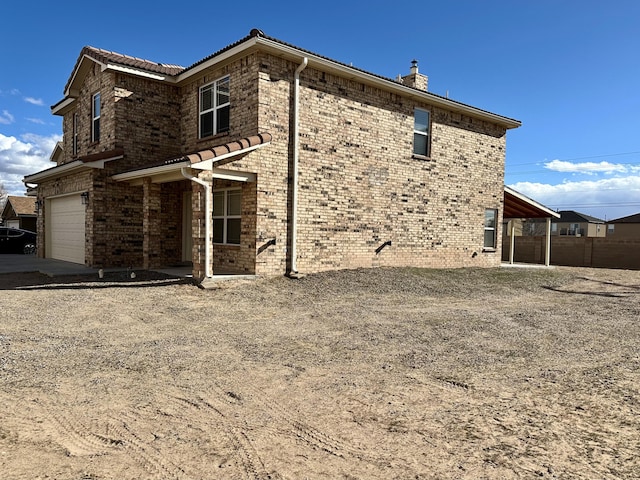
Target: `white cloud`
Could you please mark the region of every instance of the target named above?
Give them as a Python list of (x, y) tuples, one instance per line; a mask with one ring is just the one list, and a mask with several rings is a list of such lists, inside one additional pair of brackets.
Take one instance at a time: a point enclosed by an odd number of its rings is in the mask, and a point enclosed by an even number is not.
[(640, 212), (640, 175), (630, 175), (625, 177), (618, 177), (595, 180), (581, 181), (564, 181), (556, 185), (551, 184), (528, 182), (518, 182), (508, 186), (553, 209), (560, 210), (574, 210), (601, 218), (611, 219)]
[(36, 99), (32, 97), (25, 97), (24, 100), (28, 103), (39, 106), (43, 106), (44, 104), (44, 103), (42, 99)]
[(43, 125), (45, 125), (45, 123), (42, 119), (34, 118), (27, 118), (28, 121), (32, 123)]
[(25, 187), (22, 181), (23, 177), (53, 166), (49, 158), (57, 142), (62, 139), (61, 135), (53, 135), (45, 137), (33, 134), (25, 134), (19, 139), (12, 136), (6, 136), (0, 133), (0, 180), (11, 194), (21, 195), (25, 193)]
[(4, 124), (6, 125), (10, 124), (14, 122), (14, 117), (11, 113), (4, 109), (0, 115), (0, 124)]
[[(554, 160), (544, 164), (547, 169), (559, 172), (570, 173), (578, 173), (592, 175), (602, 173), (607, 174), (622, 173), (626, 173), (630, 171), (630, 168), (624, 164), (616, 164), (604, 161), (596, 163), (597, 162), (589, 162), (573, 163), (566, 161), (558, 160)], [(638, 167), (631, 167), (632, 171)]]

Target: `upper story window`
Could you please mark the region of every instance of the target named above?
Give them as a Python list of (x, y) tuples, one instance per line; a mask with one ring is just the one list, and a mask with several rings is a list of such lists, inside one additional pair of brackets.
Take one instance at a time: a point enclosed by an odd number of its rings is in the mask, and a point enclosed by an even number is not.
[(614, 234), (615, 230), (615, 224), (607, 224), (607, 235), (609, 235)]
[(73, 115), (72, 124), (72, 154), (74, 157), (77, 156), (78, 152), (78, 130), (79, 126), (78, 121), (78, 113), (74, 113)]
[(226, 76), (200, 88), (199, 93), (199, 138), (203, 138), (220, 133), (225, 132), (229, 130), (230, 103), (229, 77)]
[(497, 220), (497, 215), (498, 211), (495, 209), (485, 209), (484, 232), (484, 245), (483, 245), (485, 249), (495, 249), (497, 244), (496, 230)]
[(239, 245), (241, 232), (241, 189), (222, 189), (213, 192), (213, 243), (226, 244)]
[(92, 100), (92, 126), (91, 137), (93, 142), (98, 142), (100, 139), (100, 117), (101, 113), (100, 96), (100, 92), (94, 94)]
[(414, 139), (413, 152), (414, 154), (426, 157), (430, 156), (430, 113), (429, 111), (416, 108), (414, 114)]

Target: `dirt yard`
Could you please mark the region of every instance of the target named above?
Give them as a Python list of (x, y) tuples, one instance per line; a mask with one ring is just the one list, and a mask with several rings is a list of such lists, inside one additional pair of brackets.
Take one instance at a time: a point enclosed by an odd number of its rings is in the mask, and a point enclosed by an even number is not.
[(314, 275), (298, 280), (279, 278), (227, 284), (213, 291), (139, 272), (136, 280), (114, 274), (106, 278), (49, 278), (33, 274), (0, 275), (0, 476), (3, 480), (174, 479), (640, 479), (640, 272), (586, 269), (506, 269), (445, 271), (396, 269), (355, 270)]

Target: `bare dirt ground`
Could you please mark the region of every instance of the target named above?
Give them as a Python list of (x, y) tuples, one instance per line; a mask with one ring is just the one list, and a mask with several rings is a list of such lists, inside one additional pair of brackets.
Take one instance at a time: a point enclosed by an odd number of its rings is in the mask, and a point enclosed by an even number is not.
[(640, 271), (557, 268), (552, 270), (515, 269), (449, 270), (374, 269), (324, 273), (297, 280), (278, 278), (231, 284), (209, 291), (141, 272), (137, 278), (49, 278), (34, 274), (0, 275), (0, 478), (7, 479), (469, 479), (553, 478), (564, 479), (640, 479)]

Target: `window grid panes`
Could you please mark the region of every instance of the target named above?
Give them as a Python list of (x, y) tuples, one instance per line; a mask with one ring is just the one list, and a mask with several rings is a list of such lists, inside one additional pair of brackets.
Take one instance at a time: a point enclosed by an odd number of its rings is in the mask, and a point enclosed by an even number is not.
[(430, 115), (429, 111), (420, 109), (415, 109), (414, 114), (414, 139), (413, 154), (429, 157), (430, 153), (429, 142), (430, 144)]
[(101, 113), (100, 98), (100, 93), (93, 94), (92, 109), (92, 141), (97, 142), (100, 138), (100, 117)]
[(484, 232), (484, 248), (492, 249), (496, 248), (496, 234), (497, 214), (497, 210), (493, 209), (485, 209)]
[(213, 242), (219, 244), (224, 244), (239, 245), (241, 234), (241, 189), (222, 189), (213, 192)]
[(229, 77), (225, 77), (200, 88), (199, 101), (200, 101), (199, 112), (199, 137), (203, 138), (227, 131), (229, 130), (230, 100), (229, 81)]

